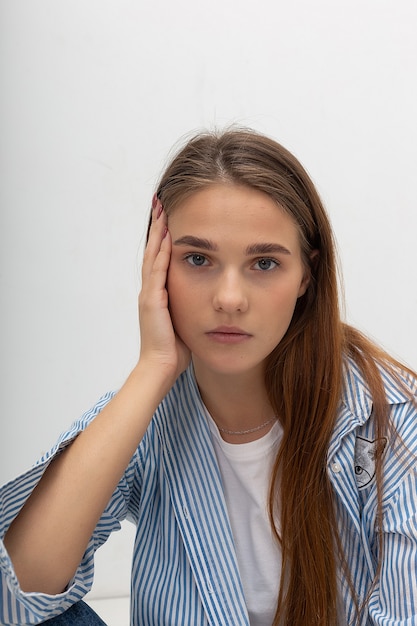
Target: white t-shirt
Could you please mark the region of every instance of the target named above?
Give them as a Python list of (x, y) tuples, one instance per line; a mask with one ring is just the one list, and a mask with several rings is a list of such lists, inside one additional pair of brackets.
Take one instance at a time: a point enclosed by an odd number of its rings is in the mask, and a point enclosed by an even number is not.
[(272, 468), (282, 435), (282, 429), (277, 421), (268, 433), (256, 441), (240, 444), (231, 444), (223, 440), (213, 419), (208, 415), (211, 433), (222, 477), (225, 496), (231, 525), (236, 547), (237, 558), (246, 600), (251, 626), (271, 626), (276, 608), (276, 603), (281, 573), (281, 552), (280, 547), (271, 530), (268, 513), (268, 493)]

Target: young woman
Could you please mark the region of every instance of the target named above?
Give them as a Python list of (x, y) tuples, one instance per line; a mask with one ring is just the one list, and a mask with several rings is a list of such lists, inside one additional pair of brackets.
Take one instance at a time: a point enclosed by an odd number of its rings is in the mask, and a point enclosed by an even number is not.
[(252, 131), (229, 131), (222, 134), (202, 134), (189, 141), (168, 166), (154, 196), (139, 299), (141, 341), (139, 361), (118, 393), (104, 396), (31, 471), (4, 487), (1, 493), (1, 624), (37, 623), (60, 614), (82, 598), (93, 582), (93, 553), (123, 519), (130, 518), (137, 526), (132, 572), (131, 625), (219, 626), (406, 625), (417, 624), (417, 500), (416, 457), (417, 439), (416, 378), (410, 372), (340, 319), (334, 248), (330, 224), (314, 186), (299, 162), (279, 144)]

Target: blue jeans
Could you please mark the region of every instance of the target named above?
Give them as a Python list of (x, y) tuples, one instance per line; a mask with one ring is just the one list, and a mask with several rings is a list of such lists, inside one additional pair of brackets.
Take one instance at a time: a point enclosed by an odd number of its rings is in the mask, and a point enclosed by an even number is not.
[(72, 606), (66, 611), (60, 615), (42, 623), (50, 626), (106, 626), (105, 622), (84, 602), (80, 601)]

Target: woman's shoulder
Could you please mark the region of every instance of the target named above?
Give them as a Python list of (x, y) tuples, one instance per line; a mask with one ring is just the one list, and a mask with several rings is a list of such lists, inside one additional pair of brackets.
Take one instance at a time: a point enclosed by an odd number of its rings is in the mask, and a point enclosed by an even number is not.
[[(386, 360), (372, 359), (373, 364), (381, 379), (389, 404), (402, 403), (400, 402), (416, 400), (417, 396), (417, 374), (407, 366), (395, 360)], [(370, 381), (368, 380), (361, 366), (351, 357), (345, 357), (343, 364), (343, 373), (344, 391), (349, 390), (359, 392), (367, 397), (372, 398)]]
[[(412, 370), (395, 361), (374, 360), (373, 365), (373, 371), (378, 377), (382, 385), (386, 403), (390, 406), (391, 415), (395, 422), (397, 412), (403, 414), (409, 411), (415, 412), (417, 418), (417, 376)], [(352, 357), (347, 357), (344, 361), (342, 396), (342, 405), (348, 408), (350, 412), (358, 418), (359, 423), (365, 423), (371, 415), (374, 407), (375, 380), (369, 380), (360, 365)]]

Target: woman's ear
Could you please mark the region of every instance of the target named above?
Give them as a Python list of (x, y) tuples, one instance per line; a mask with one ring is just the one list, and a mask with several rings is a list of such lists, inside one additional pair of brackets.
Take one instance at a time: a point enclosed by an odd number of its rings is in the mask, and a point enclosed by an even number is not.
[(315, 274), (318, 262), (319, 256), (319, 250), (313, 250), (309, 256), (309, 264), (305, 271), (300, 287), (299, 291), (298, 296), (299, 297), (303, 296), (307, 290), (309, 285), (311, 281), (312, 276)]
[(309, 256), (310, 268), (311, 274), (315, 274), (318, 265), (319, 257), (319, 250), (315, 249), (314, 249)]

